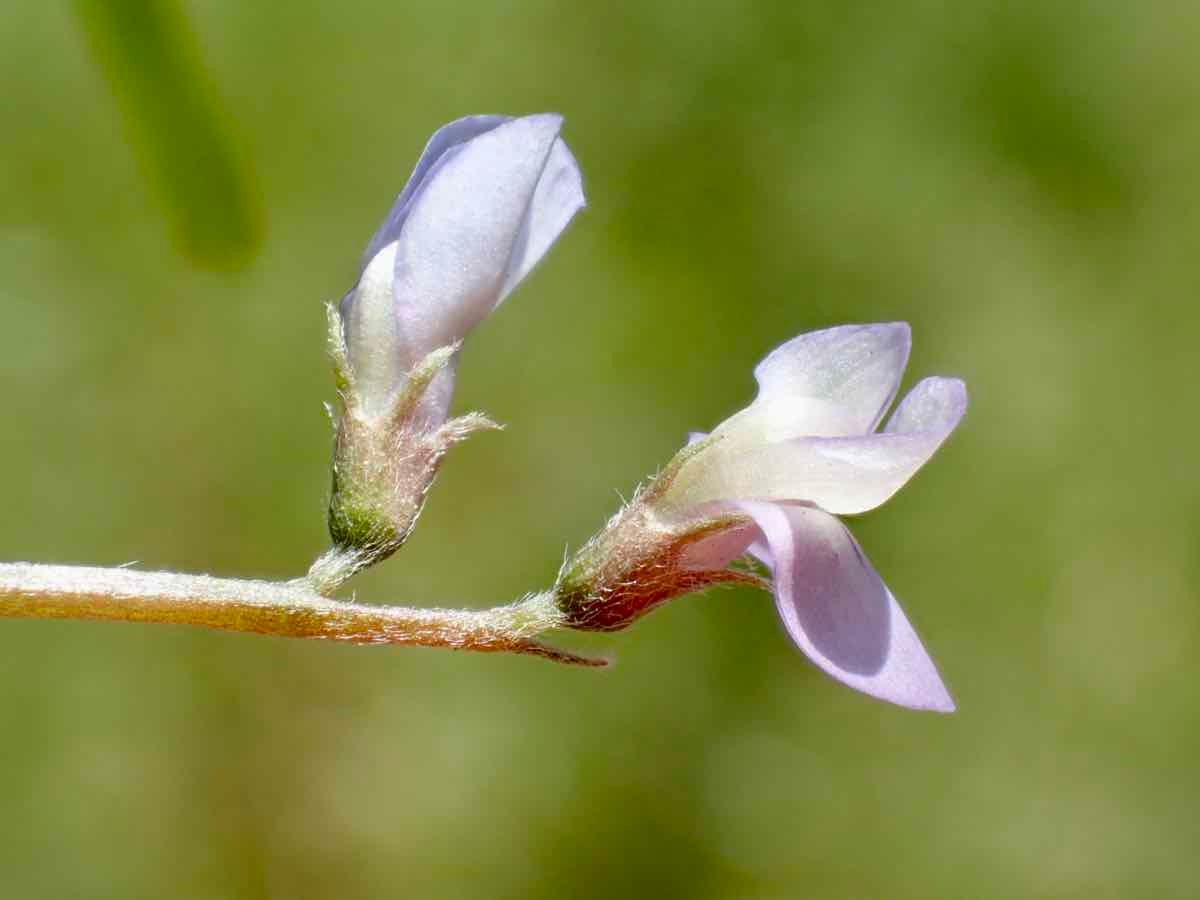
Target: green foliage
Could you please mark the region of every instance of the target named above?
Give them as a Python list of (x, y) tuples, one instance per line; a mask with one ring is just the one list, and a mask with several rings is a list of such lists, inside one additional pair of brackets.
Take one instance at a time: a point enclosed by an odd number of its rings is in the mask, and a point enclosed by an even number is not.
[(179, 0), (157, 0), (151, 3), (133, 3), (122, 0), (74, 0), (80, 26), (122, 113), (129, 138), (166, 210), (175, 242), (195, 264), (220, 269), (244, 266), (261, 240), (261, 213), (252, 180), (233, 138), (234, 130), (198, 50)]

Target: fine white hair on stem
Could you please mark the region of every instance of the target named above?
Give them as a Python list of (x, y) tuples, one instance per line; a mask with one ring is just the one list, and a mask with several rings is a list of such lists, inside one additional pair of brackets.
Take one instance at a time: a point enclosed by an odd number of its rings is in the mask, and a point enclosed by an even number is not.
[(78, 619), (189, 625), (229, 631), (367, 645), (413, 645), (485, 652), (510, 652), (540, 656), (554, 661), (587, 666), (605, 665), (605, 660), (581, 656), (542, 644), (533, 638), (562, 624), (560, 615), (547, 595), (530, 595), (514, 603), (484, 610), (430, 609), (360, 604), (330, 599), (316, 592), (307, 581), (272, 582), (164, 572), (143, 572), (130, 569), (8, 563), (0, 564), (0, 618)]

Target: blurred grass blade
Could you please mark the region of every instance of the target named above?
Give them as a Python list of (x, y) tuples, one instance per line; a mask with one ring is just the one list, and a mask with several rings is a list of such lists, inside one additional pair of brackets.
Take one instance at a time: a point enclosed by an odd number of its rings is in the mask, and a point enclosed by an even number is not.
[(249, 262), (261, 239), (261, 215), (248, 166), (237, 150), (232, 125), (202, 64), (198, 47), (179, 0), (75, 0), (74, 7), (93, 53), (121, 109), (128, 134), (145, 173), (169, 217), (173, 241), (196, 265), (216, 269), (235, 269)]

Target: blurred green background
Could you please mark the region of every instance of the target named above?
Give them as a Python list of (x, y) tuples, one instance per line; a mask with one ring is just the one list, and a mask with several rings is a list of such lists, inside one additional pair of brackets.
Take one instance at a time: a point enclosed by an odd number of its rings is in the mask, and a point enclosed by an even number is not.
[(766, 595), (732, 590), (679, 600), (625, 633), (563, 643), (613, 652), (619, 665), (601, 674), (536, 661), (407, 649), (371, 650), (153, 627), (10, 621), (0, 625), (0, 885), (11, 898), (693, 897), (698, 898), (1185, 898), (1200, 891), (1200, 674), (1198, 426), (1193, 412), (1200, 277), (1200, 6), (1166, 3), (606, 2), (182, 2), (147, 16), (126, 3), (36, 4), (0, 4), (0, 380), (4, 390), (2, 557), (288, 578), (322, 550), (330, 431), (319, 404), (332, 396), (320, 306), (352, 283), (359, 253), (435, 127), (464, 113), (562, 111), (592, 204), (517, 295), (469, 340), (455, 407), (486, 410), (510, 429), (474, 438), (449, 458), (415, 538), (394, 560), (359, 580), (360, 598), (427, 605), (488, 605), (549, 584), (567, 546), (578, 546), (693, 428), (710, 427), (753, 396), (752, 364), (800, 331), (842, 322), (908, 319), (916, 332), (911, 375), (961, 374), (973, 393), (967, 423), (906, 491), (852, 527), (920, 630), (961, 706), (951, 718), (916, 714), (874, 703), (824, 678), (787, 643)]

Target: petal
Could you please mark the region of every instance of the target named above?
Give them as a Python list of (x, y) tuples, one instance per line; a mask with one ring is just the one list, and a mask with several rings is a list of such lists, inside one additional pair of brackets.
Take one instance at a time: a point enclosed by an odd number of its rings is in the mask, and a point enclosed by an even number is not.
[(910, 708), (950, 712), (956, 708), (933, 663), (895, 599), (843, 524), (831, 515), (809, 507), (742, 502), (738, 507), (755, 519), (768, 546), (778, 612), (791, 639), (819, 668), (851, 687), (883, 700)]
[(394, 310), (392, 286), (396, 248), (394, 243), (382, 248), (368, 263), (354, 289), (344, 297), (340, 307), (346, 344), (358, 388), (358, 394), (367, 415), (376, 415), (384, 410), (408, 371), (402, 360), (401, 343)]
[(586, 202), (583, 191), (582, 174), (574, 157), (564, 142), (559, 138), (553, 144), (544, 169), (538, 183), (521, 232), (514, 245), (500, 301), (504, 299), (532, 269), (549, 249), (577, 212), (585, 207)]
[(954, 429), (965, 413), (967, 404), (967, 394), (965, 384), (959, 379), (934, 376), (926, 378), (913, 387), (898, 406), (885, 427), (885, 433), (910, 434), (943, 432), (947, 434)]
[(699, 571), (712, 571), (725, 569), (730, 563), (752, 552), (754, 542), (759, 539), (759, 529), (752, 523), (732, 527), (718, 532), (685, 547), (680, 557), (680, 564), (684, 569)]
[(465, 143), (505, 122), (510, 121), (511, 117), (495, 115), (477, 115), (458, 119), (438, 129), (429, 140), (409, 179), (379, 228), (368, 243), (362, 263), (364, 269), (382, 248), (396, 240), (407, 217), (412, 198), (422, 185), (433, 166), (451, 149)]
[[(368, 264), (355, 287), (341, 300), (340, 311), (347, 348), (354, 374), (358, 401), (364, 414), (370, 418), (390, 411), (397, 392), (407, 379), (412, 366), (406, 362), (406, 352), (395, 313), (392, 288), (396, 247), (394, 243), (383, 247)], [(414, 422), (425, 428), (435, 428), (446, 422), (452, 397), (458, 362), (457, 352), (432, 379), (418, 403)]]
[(775, 349), (754, 368), (760, 392), (744, 415), (760, 420), (766, 439), (774, 441), (801, 436), (827, 437), (861, 435), (873, 432), (895, 396), (908, 359), (912, 335), (906, 322), (891, 323), (841, 326), (801, 335)]
[[(504, 123), (444, 155), (426, 176), (420, 190), (415, 192), (398, 238), (394, 288), (397, 315), (405, 349), (405, 362), (410, 366), (431, 351), (460, 339), (493, 310), (513, 283), (509, 270), (514, 254), (519, 260), (516, 271), (526, 270), (548, 245), (547, 229), (540, 226), (534, 235), (530, 209), (562, 123), (557, 115), (536, 115)], [(528, 238), (522, 248), (516, 246), (522, 236)], [(552, 221), (561, 221), (561, 211)]]
[(664, 502), (677, 509), (723, 500), (757, 500), (807, 502), (837, 514), (857, 514), (877, 507), (897, 492), (936, 451), (960, 421), (967, 403), (965, 386), (957, 379), (935, 378), (921, 382), (897, 410), (885, 433), (854, 437), (797, 438), (774, 444), (748, 446), (735, 440), (717, 440), (685, 464), (664, 496)]

